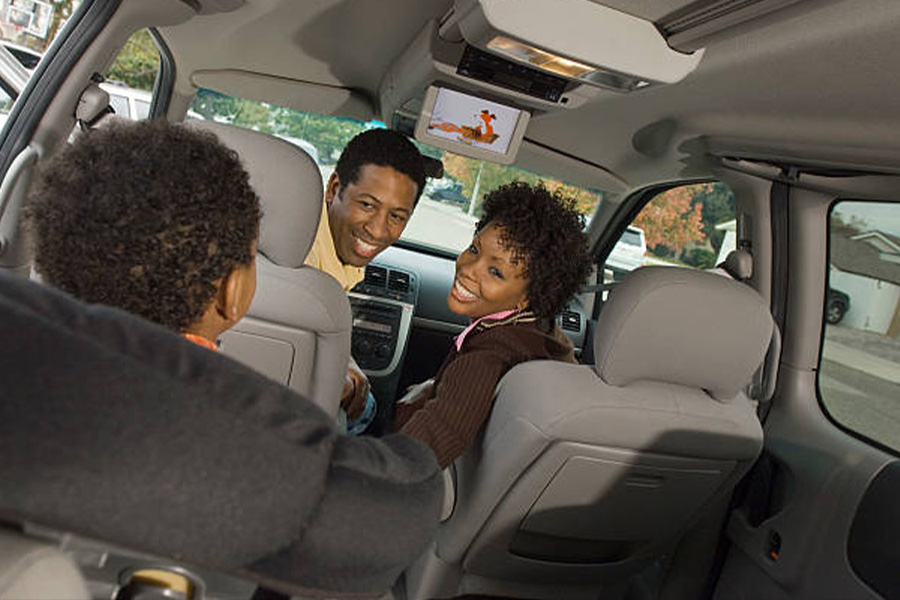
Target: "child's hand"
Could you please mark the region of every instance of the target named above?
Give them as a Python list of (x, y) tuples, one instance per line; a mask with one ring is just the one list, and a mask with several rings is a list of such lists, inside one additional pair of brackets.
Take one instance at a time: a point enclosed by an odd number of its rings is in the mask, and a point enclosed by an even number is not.
[(434, 384), (434, 379), (429, 379), (423, 382), (408, 387), (407, 392), (404, 396), (397, 400), (397, 404), (402, 404), (413, 403), (430, 394)]
[(370, 388), (369, 383), (364, 373), (353, 364), (349, 364), (344, 386), (342, 391), (341, 402), (341, 406), (345, 411), (349, 419), (355, 419), (362, 415), (366, 405), (366, 400)]

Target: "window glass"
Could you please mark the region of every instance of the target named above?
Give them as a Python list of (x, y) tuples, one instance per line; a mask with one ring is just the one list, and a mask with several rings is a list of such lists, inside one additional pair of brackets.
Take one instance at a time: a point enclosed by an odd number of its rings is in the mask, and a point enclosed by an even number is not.
[(662, 192), (648, 202), (617, 242), (607, 258), (604, 271), (604, 282), (617, 281), (625, 274), (643, 265), (665, 265), (703, 269), (712, 268), (721, 263), (729, 252), (734, 249), (736, 227), (734, 194), (723, 182), (710, 182), (678, 186)]
[[(424, 145), (415, 143), (423, 154), (442, 161), (445, 175), (440, 179), (429, 179), (413, 215), (400, 239), (440, 250), (458, 253), (470, 243), (475, 224), (480, 216), (482, 203), (486, 193), (504, 183), (521, 180), (533, 183), (542, 182), (550, 189), (561, 188), (566, 194), (575, 197), (579, 210), (589, 218), (602, 200), (602, 191), (585, 189), (565, 183), (545, 174), (539, 174), (516, 167), (467, 158)], [(368, 128), (385, 126), (379, 122), (364, 123), (350, 119), (319, 115), (229, 96), (209, 90), (200, 90), (192, 103), (190, 116), (224, 122), (273, 134), (295, 144), (313, 157), (322, 171), (323, 181), (327, 182), (344, 147), (354, 136)]]
[(839, 423), (869, 438), (896, 450), (900, 450), (900, 361), (900, 206), (888, 203), (843, 201), (833, 207), (829, 224), (829, 268), (824, 311), (825, 324), (821, 366), (818, 377), (820, 395), (824, 408)]
[(110, 105), (114, 110), (116, 115), (126, 118), (130, 118), (130, 112), (128, 104), (128, 100), (126, 97), (113, 93), (109, 93), (109, 101)]
[(14, 98), (8, 93), (4, 87), (0, 86), (0, 129), (5, 125), (14, 102)]
[[(100, 86), (110, 94), (110, 104), (120, 117), (136, 120), (148, 119), (153, 88), (160, 64), (159, 52), (153, 39), (148, 30), (144, 29), (132, 35), (120, 52), (106, 75), (106, 81)], [(129, 106), (129, 97), (132, 101), (133, 111)]]
[(150, 102), (145, 100), (135, 99), (134, 103), (135, 111), (135, 119), (139, 120), (143, 120), (148, 118), (150, 109)]

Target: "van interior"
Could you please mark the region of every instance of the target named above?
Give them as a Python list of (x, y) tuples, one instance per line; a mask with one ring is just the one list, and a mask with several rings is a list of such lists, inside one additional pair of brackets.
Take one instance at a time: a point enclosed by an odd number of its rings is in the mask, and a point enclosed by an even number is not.
[[(900, 597), (900, 104), (898, 78), (900, 4), (893, 0), (519, 0), (322, 0), (89, 0), (50, 3), (8, 1), (0, 25), (4, 37), (42, 54), (18, 85), (7, 83), (0, 148), (0, 271), (35, 279), (30, 242), (21, 220), (30, 184), (44, 163), (105, 114), (114, 94), (144, 108), (112, 108), (118, 118), (162, 118), (213, 132), (239, 154), (264, 205), (258, 292), (247, 317), (220, 340), (223, 352), (336, 415), (343, 366), (352, 354), (385, 407), (375, 426), (388, 430), (393, 398), (435, 373), (467, 321), (447, 308), (456, 255), (469, 244), (485, 192), (512, 180), (538, 182), (574, 197), (586, 221), (594, 271), (556, 321), (575, 347), (580, 364), (526, 363), (510, 371), (497, 388), (493, 413), (477, 444), (445, 472), (445, 511), (433, 544), (392, 586), (354, 596), (400, 600), (465, 597), (641, 600), (653, 598), (879, 599)], [(144, 549), (4, 512), (0, 491), (0, 598), (253, 598), (260, 580), (187, 557), (149, 555)], [(409, 135), (429, 162), (429, 182), (403, 237), (366, 267), (364, 281), (346, 295), (326, 276), (303, 266), (321, 212), (322, 190), (344, 145), (356, 132), (383, 126)], [(313, 164), (302, 180), (281, 180), (269, 170)]]

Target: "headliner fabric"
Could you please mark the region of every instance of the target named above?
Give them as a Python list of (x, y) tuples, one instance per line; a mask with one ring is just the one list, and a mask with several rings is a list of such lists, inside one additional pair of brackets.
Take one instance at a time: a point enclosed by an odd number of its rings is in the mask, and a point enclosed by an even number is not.
[(309, 401), (228, 358), (199, 347), (158, 326), (115, 309), (84, 304), (48, 288), (0, 273), (0, 337), (5, 345), (0, 360), (0, 512), (136, 549), (222, 569), (236, 570), (267, 585), (292, 591), (367, 592), (387, 590), (405, 566), (419, 556), (434, 537), (442, 500), (442, 479), (431, 452), (408, 436), (396, 435), (378, 439), (338, 435), (331, 418)]

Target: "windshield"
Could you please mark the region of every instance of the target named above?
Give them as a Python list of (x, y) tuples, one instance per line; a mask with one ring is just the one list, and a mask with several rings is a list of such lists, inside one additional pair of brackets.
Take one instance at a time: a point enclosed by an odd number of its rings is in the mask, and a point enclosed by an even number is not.
[[(481, 204), (486, 194), (502, 184), (518, 180), (534, 184), (542, 181), (551, 190), (559, 189), (576, 199), (578, 210), (588, 219), (593, 215), (602, 198), (602, 191), (589, 190), (565, 183), (547, 174), (539, 174), (516, 167), (467, 158), (415, 142), (422, 154), (442, 161), (444, 174), (442, 178), (428, 180), (413, 215), (401, 236), (401, 240), (441, 251), (457, 253), (468, 246), (481, 212)], [(317, 162), (322, 173), (323, 182), (327, 182), (344, 147), (355, 135), (369, 128), (385, 126), (379, 121), (362, 122), (351, 119), (319, 115), (229, 96), (208, 90), (200, 90), (192, 103), (189, 118), (211, 119), (277, 135), (304, 150)]]

